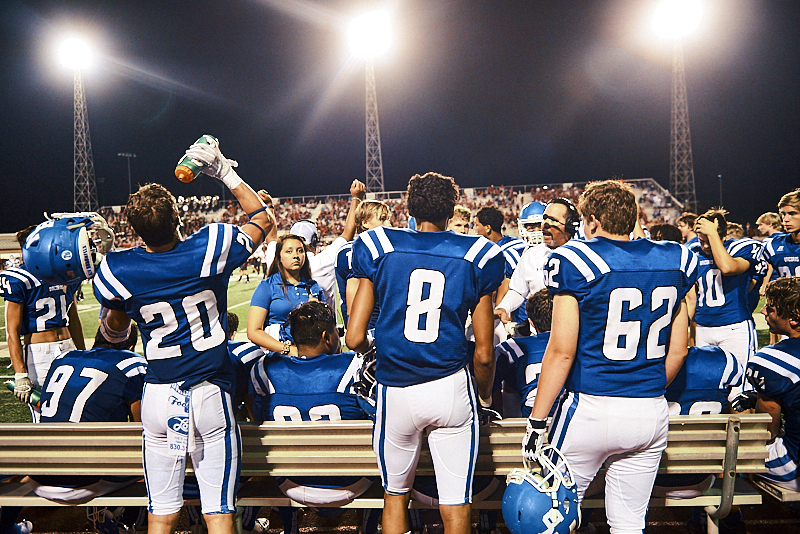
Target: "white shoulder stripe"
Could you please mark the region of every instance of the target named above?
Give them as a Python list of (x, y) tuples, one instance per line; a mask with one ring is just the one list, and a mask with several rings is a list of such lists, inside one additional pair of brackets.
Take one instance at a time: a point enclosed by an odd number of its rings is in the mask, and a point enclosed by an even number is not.
[(579, 250), (598, 268), (602, 275), (610, 272), (610, 268), (604, 260), (590, 247), (585, 242), (575, 241), (569, 245)]
[(386, 234), (383, 226), (379, 226), (374, 229), (375, 236), (376, 235), (381, 246), (385, 255), (394, 251), (393, 245)]
[(32, 274), (25, 270), (18, 267), (13, 267), (8, 270), (15, 273), (17, 273), (26, 278), (32, 283), (34, 287), (37, 287), (43, 283)]
[(102, 277), (103, 276), (99, 275), (94, 277), (92, 284), (96, 289), (98, 289), (103, 297), (108, 300), (113, 300), (118, 297), (112, 293), (110, 291), (102, 281)]
[(129, 366), (134, 364), (147, 365), (146, 359), (141, 356), (137, 355), (126, 359), (121, 361), (116, 365), (118, 369), (123, 370)]
[(261, 357), (265, 354), (262, 349), (254, 344), (251, 346), (245, 346), (247, 347), (252, 349), (252, 350), (239, 358), (241, 362), (246, 364), (252, 361)]
[(463, 258), (472, 263), (478, 254), (483, 248), (486, 244), (479, 238), (475, 238), (474, 242)]
[(773, 241), (772, 238), (768, 238), (765, 240), (764, 249), (769, 253), (768, 257), (774, 256), (775, 252), (773, 245)]
[[(770, 370), (780, 375), (789, 379), (794, 383), (800, 382), (800, 376), (786, 368), (770, 360), (768, 360), (758, 355), (758, 353), (750, 357), (750, 363), (755, 364)], [(762, 352), (764, 352), (762, 348)]]
[(775, 358), (786, 364), (799, 372), (800, 372), (800, 358), (786, 352), (778, 350), (769, 346), (762, 348), (759, 352), (766, 354)]
[(749, 239), (740, 239), (731, 243), (728, 248), (728, 251), (731, 256), (733, 256), (737, 253), (743, 248), (750, 246), (757, 242), (753, 240)]
[[(219, 258), (217, 262), (216, 274), (221, 274), (223, 273), (227, 263), (227, 259), (230, 251), (231, 242), (233, 238), (233, 232), (234, 226), (225, 224), (227, 225), (222, 225), (223, 231), (222, 249), (221, 249)], [(218, 224), (213, 226), (219, 226)]]
[(265, 356), (255, 364), (251, 370), (251, 383), (256, 394), (262, 396), (266, 395), (261, 386), (267, 379), (265, 371), (265, 366), (266, 356)]
[(125, 372), (125, 375), (130, 378), (140, 374), (145, 375), (147, 371), (147, 367), (143, 365), (138, 365), (133, 367), (129, 368), (129, 370)]
[(587, 282), (591, 282), (596, 278), (593, 272), (586, 262), (573, 250), (566, 245), (564, 245), (553, 251), (553, 254), (561, 256), (574, 265), (584, 277)]
[(482, 269), (488, 261), (496, 256), (501, 253), (500, 248), (493, 244), (492, 244), (480, 260), (478, 264), (478, 268)]
[(360, 238), (370, 251), (372, 256), (372, 260), (377, 260), (380, 254), (375, 244), (371, 238), (368, 232), (364, 232), (366, 233), (361, 234)]
[(111, 286), (123, 300), (129, 299), (132, 295), (118, 279), (114, 275), (108, 265), (107, 261), (103, 260), (100, 267), (100, 272), (107, 283), (111, 285)]
[(17, 279), (24, 283), (27, 289), (31, 289), (32, 286), (37, 286), (41, 283), (32, 284), (31, 280), (27, 277), (17, 272), (10, 270), (5, 271), (6, 276), (7, 275)]
[(211, 274), (211, 266), (216, 248), (217, 237), (218, 233), (218, 227), (216, 224), (212, 224), (207, 227), (209, 233), (207, 246), (201, 270), (200, 277), (209, 277)]
[(361, 366), (363, 359), (357, 355), (354, 355), (352, 359), (348, 368), (342, 377), (336, 391), (340, 393), (346, 393), (347, 387), (350, 382), (353, 378), (355, 374)]

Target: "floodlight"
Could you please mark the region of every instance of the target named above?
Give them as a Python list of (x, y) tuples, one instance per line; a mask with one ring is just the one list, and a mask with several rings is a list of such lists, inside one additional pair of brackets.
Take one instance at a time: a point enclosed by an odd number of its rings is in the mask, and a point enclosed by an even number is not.
[(351, 48), (356, 55), (363, 57), (373, 57), (384, 52), (388, 49), (391, 40), (390, 31), (389, 13), (381, 12), (372, 12), (360, 16), (351, 23), (348, 31)]
[(66, 41), (62, 44), (59, 52), (59, 56), (62, 64), (70, 68), (81, 69), (88, 67), (91, 60), (91, 53), (88, 45), (84, 42), (76, 38), (73, 38)]
[(663, 37), (675, 39), (679, 39), (684, 36), (690, 33), (698, 27), (702, 16), (702, 3), (698, 0), (663, 0), (656, 9), (653, 20), (654, 27), (657, 33)]

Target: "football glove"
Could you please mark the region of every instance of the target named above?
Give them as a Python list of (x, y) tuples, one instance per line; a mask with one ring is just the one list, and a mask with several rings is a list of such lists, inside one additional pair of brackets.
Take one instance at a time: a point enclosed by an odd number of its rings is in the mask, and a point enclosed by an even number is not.
[(186, 155), (202, 163), (203, 167), (202, 172), (221, 181), (230, 189), (232, 189), (239, 185), (242, 181), (238, 175), (231, 167), (238, 167), (238, 162), (226, 158), (221, 152), (217, 143), (207, 144), (195, 143), (186, 151)]
[(33, 389), (33, 383), (28, 376), (27, 373), (15, 373), (14, 396), (19, 400), (27, 404), (30, 400)]
[(497, 420), (502, 420), (502, 416), (496, 411), (490, 408), (479, 405), (478, 409), (479, 425), (482, 426), (486, 426)]
[(353, 391), (371, 405), (375, 407), (376, 401), (376, 387), (377, 383), (375, 378), (376, 354), (374, 347), (362, 355), (363, 363), (356, 373), (354, 377)]
[(539, 455), (546, 442), (546, 438), (547, 420), (528, 418), (526, 433), (523, 439), (522, 446), (522, 456), (529, 461), (538, 461)]
[(753, 390), (745, 391), (738, 394), (731, 402), (731, 409), (737, 412), (742, 412), (749, 409), (753, 409), (757, 406), (758, 395), (757, 391)]

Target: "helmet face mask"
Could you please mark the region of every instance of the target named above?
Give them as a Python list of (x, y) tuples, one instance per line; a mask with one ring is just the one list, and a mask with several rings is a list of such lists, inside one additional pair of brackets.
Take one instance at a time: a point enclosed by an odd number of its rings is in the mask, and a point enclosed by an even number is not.
[(579, 526), (581, 517), (578, 501), (577, 488), (569, 465), (556, 448), (548, 445), (542, 449), (539, 462), (541, 469), (540, 473), (534, 472), (528, 463), (524, 462), (524, 469), (515, 469), (507, 476), (507, 486), (502, 503), (502, 512), (507, 525), (512, 534), (533, 534), (546, 532), (560, 534), (567, 534)]
[[(540, 202), (530, 202), (522, 208), (518, 221), (518, 228), (520, 236), (528, 246), (534, 246), (544, 242), (542, 230), (542, 225), (544, 221), (543, 216), (546, 205)], [(539, 230), (528, 230), (525, 226), (532, 224), (539, 224)]]

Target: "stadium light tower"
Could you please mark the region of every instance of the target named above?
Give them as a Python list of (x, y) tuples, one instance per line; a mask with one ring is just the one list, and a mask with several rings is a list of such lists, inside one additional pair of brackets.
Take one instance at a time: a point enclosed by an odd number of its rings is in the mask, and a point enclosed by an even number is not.
[(354, 20), (349, 26), (349, 37), (352, 50), (355, 55), (365, 59), (366, 68), (366, 190), (372, 192), (385, 192), (383, 173), (379, 123), (373, 59), (377, 55), (386, 51), (390, 43), (389, 18), (387, 13), (379, 12), (374, 12), (362, 15)]
[(87, 108), (84, 89), (81, 76), (81, 70), (89, 66), (91, 59), (90, 51), (86, 43), (77, 39), (71, 39), (63, 43), (60, 52), (60, 59), (64, 65), (74, 70), (74, 211), (96, 211), (98, 207), (96, 182), (92, 155)]
[(682, 38), (698, 27), (702, 14), (702, 6), (698, 0), (665, 0), (657, 7), (653, 21), (658, 34), (673, 41), (673, 63), (671, 105), (670, 168), (670, 191), (684, 206), (687, 211), (697, 212), (697, 202), (695, 189), (688, 106), (682, 46)]

